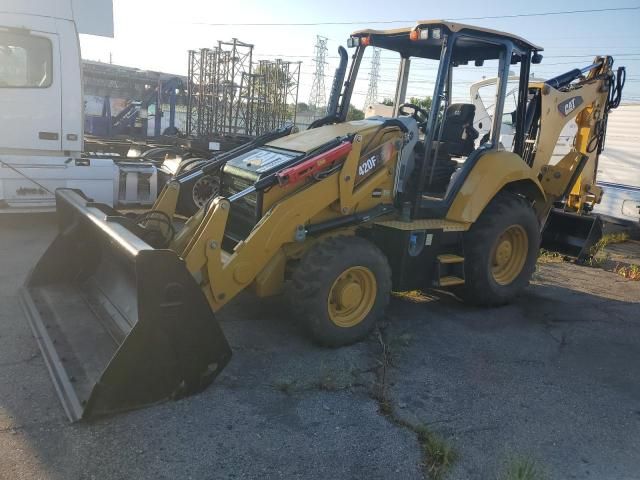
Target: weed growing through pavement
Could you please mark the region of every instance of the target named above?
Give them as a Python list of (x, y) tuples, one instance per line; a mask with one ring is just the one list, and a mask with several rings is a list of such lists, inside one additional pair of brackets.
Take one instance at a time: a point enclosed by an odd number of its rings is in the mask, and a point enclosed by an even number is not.
[(629, 234), (625, 232), (616, 232), (604, 235), (590, 248), (590, 254), (589, 265), (596, 267), (601, 267), (610, 257), (610, 255), (605, 253), (604, 249), (609, 245), (626, 242), (629, 238)]
[(640, 266), (633, 264), (635, 265), (622, 266), (618, 266), (613, 270), (618, 274), (625, 278), (636, 281), (640, 281)]
[(455, 462), (458, 456), (456, 449), (444, 439), (430, 430), (426, 426), (422, 425), (415, 428), (418, 440), (422, 449), (424, 466), (430, 478), (434, 480), (440, 480), (452, 466)]
[[(428, 429), (426, 425), (415, 425), (397, 415), (392, 402), (388, 395), (388, 378), (390, 368), (393, 364), (393, 353), (383, 336), (382, 332), (378, 330), (378, 338), (381, 348), (381, 356), (378, 361), (379, 365), (377, 372), (377, 381), (373, 388), (372, 397), (378, 402), (380, 413), (386, 417), (394, 424), (414, 432), (420, 445), (422, 457), (422, 467), (425, 478), (433, 480), (441, 480), (450, 469), (458, 457), (456, 450), (443, 438)], [(410, 343), (411, 338), (403, 338), (399, 345)]]
[(538, 257), (537, 263), (559, 263), (564, 261), (564, 257), (560, 254), (556, 252), (552, 252), (544, 249), (540, 249)]
[(509, 461), (503, 475), (499, 477), (499, 480), (544, 480), (546, 477), (542, 471), (532, 459), (524, 457), (518, 457)]

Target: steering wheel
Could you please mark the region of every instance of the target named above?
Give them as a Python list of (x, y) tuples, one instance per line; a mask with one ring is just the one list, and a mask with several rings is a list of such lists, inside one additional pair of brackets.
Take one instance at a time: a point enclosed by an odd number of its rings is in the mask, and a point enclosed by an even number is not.
[[(399, 108), (399, 113), (402, 115), (409, 115), (415, 119), (419, 126), (424, 126), (428, 120), (429, 116), (429, 112), (417, 105), (410, 103), (402, 103)], [(409, 114), (404, 111), (404, 108), (410, 108), (414, 112)]]

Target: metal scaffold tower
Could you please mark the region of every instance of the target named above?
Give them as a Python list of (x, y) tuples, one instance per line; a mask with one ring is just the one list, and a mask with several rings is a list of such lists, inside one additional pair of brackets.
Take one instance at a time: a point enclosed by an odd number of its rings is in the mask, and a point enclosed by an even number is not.
[(238, 110), (241, 109), (240, 100), (240, 92), (242, 89), (242, 76), (251, 74), (253, 65), (252, 61), (253, 49), (253, 45), (242, 42), (235, 38), (230, 42), (218, 41), (218, 48), (220, 52), (224, 52), (225, 57), (222, 61), (225, 67), (225, 74), (221, 81), (223, 93), (221, 104), (222, 108), (219, 117), (219, 122), (213, 127), (217, 130), (222, 130), (229, 133), (237, 133), (244, 128), (238, 124), (239, 117)]
[(190, 135), (201, 136), (206, 132), (209, 127), (210, 121), (209, 110), (211, 99), (208, 90), (208, 84), (210, 49), (202, 49), (198, 51), (192, 50), (188, 51), (188, 77), (187, 90), (188, 94), (187, 107), (187, 119), (186, 130)]
[(296, 117), (296, 108), (297, 104), (301, 62), (290, 62), (277, 59), (273, 61), (265, 60), (259, 62), (258, 71), (262, 76), (262, 81), (258, 88), (257, 96), (263, 103), (263, 108), (258, 123), (262, 133), (282, 125), (289, 119), (295, 123)]
[(366, 112), (366, 109), (377, 101), (378, 90), (378, 86), (380, 63), (380, 55), (381, 49), (374, 47), (372, 53), (371, 68), (369, 74), (369, 80), (367, 93), (364, 104), (363, 108)]
[(207, 137), (223, 135), (259, 135), (280, 126), (288, 120), (295, 120), (295, 105), (297, 104), (301, 62), (292, 62), (280, 60), (261, 60), (257, 64), (253, 63), (253, 46), (234, 39), (229, 42), (219, 42), (216, 48), (189, 52), (188, 105), (187, 133), (192, 136)]
[(318, 108), (322, 110), (320, 114), (324, 114), (324, 109), (327, 103), (325, 84), (325, 74), (327, 47), (328, 38), (320, 36), (317, 37), (314, 56), (315, 68), (309, 100), (309, 106), (316, 112)]

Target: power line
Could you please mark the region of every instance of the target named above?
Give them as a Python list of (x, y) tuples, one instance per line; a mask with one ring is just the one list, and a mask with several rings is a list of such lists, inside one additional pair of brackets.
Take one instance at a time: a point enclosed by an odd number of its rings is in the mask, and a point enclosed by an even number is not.
[[(414, 23), (415, 19), (409, 20), (377, 20), (355, 21), (338, 21), (316, 22), (289, 22), (267, 23), (220, 23), (198, 22), (188, 22), (191, 24), (195, 24), (213, 26), (310, 26), (333, 25), (351, 25), (374, 24)], [(527, 13), (508, 15), (483, 16), (475, 17), (460, 17), (447, 19), (452, 21), (467, 20), (477, 20), (498, 19), (561, 15), (625, 11), (640, 10), (640, 5), (633, 7), (617, 7), (598, 9), (590, 9), (563, 11), (558, 11)]]
[[(305, 58), (315, 58), (315, 55), (297, 55), (274, 53), (263, 53), (261, 54), (255, 54), (256, 57), (281, 58), (294, 58), (298, 59)], [(580, 55), (544, 55), (544, 58), (577, 58), (594, 57), (596, 54), (584, 54)], [(636, 53), (607, 53), (614, 58), (619, 57), (635, 56), (640, 55), (640, 52)], [(387, 61), (394, 61), (399, 62), (401, 57), (385, 57), (381, 56), (380, 59), (382, 62)], [(325, 59), (341, 59), (337, 56), (325, 56)]]
[(538, 13), (531, 13), (507, 15), (495, 16), (469, 17), (451, 19), (454, 20), (479, 20), (490, 19), (513, 18), (527, 17), (544, 16), (549, 16), (571, 14), (594, 13), (617, 11), (640, 10), (640, 6), (636, 6), (634, 7), (616, 7), (600, 9), (590, 9), (567, 11), (544, 12)]

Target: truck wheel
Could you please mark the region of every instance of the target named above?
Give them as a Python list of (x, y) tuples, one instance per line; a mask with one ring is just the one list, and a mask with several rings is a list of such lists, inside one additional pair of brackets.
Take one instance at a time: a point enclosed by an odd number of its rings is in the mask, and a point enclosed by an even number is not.
[(540, 233), (539, 226), (535, 213), (526, 199), (507, 192), (501, 192), (489, 203), (476, 222), (464, 236), (465, 262), (465, 285), (458, 291), (464, 300), (477, 305), (494, 306), (505, 304), (526, 287), (534, 271), (540, 244)]
[(220, 178), (216, 175), (208, 174), (210, 175), (205, 175), (197, 180), (193, 185), (191, 192), (191, 199), (196, 210), (202, 208), (211, 198), (219, 195), (220, 191)]
[[(191, 183), (185, 185), (184, 190), (181, 191), (179, 196), (177, 210), (181, 215), (191, 216), (197, 212), (212, 197), (219, 195), (220, 191), (220, 177), (216, 174), (210, 174), (202, 177)], [(199, 167), (208, 160), (196, 158), (185, 161), (180, 167), (176, 175), (188, 172)]]
[(335, 347), (351, 344), (366, 337), (370, 333), (378, 319), (382, 316), (389, 301), (391, 289), (391, 270), (384, 254), (375, 246), (365, 239), (358, 237), (336, 237), (320, 241), (307, 252), (296, 267), (287, 286), (287, 295), (294, 314), (302, 321), (314, 340), (320, 344)]

